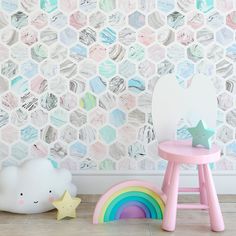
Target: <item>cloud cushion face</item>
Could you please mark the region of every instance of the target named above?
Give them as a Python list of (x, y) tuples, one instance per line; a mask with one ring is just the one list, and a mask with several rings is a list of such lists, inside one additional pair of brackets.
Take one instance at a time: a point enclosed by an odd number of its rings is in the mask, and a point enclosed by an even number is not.
[(74, 197), (77, 193), (76, 186), (71, 183), (72, 178), (71, 174), (68, 170), (64, 169), (55, 169), (52, 165), (50, 161), (46, 159), (38, 158), (40, 159), (32, 159), (25, 162), (20, 166), (11, 166), (3, 168), (0, 173), (0, 211), (6, 211), (16, 213), (20, 213), (27, 214), (45, 212), (55, 208), (54, 207), (51, 202), (61, 197), (63, 193), (67, 190)]

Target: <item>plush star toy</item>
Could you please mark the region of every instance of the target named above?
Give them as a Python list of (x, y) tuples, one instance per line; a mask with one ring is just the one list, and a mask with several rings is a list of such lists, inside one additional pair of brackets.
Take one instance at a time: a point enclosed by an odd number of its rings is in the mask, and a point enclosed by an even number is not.
[(81, 199), (79, 198), (72, 198), (68, 191), (65, 191), (65, 192), (61, 198), (58, 200), (52, 202), (54, 203), (52, 203), (56, 208), (58, 210), (57, 215), (57, 220), (59, 220), (63, 219), (67, 217), (72, 218), (76, 218), (76, 209), (80, 203), (81, 201)]
[(192, 146), (195, 147), (195, 146), (200, 145), (208, 149), (212, 148), (211, 147), (211, 139), (215, 132), (213, 129), (210, 129), (206, 127), (202, 120), (200, 120), (197, 125), (198, 126), (194, 127), (188, 128), (188, 130), (192, 136)]

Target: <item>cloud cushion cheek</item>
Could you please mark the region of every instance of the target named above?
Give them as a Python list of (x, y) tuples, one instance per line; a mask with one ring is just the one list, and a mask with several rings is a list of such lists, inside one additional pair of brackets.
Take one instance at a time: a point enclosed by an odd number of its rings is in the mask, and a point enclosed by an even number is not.
[(14, 166), (4, 167), (0, 172), (0, 210), (5, 211), (16, 213), (28, 214), (45, 212), (50, 210), (54, 208), (51, 202), (62, 196), (62, 195), (66, 190), (73, 196), (77, 195), (77, 190), (75, 186), (71, 183), (72, 177), (69, 171), (64, 169), (55, 169), (49, 160), (41, 158), (36, 159), (32, 159), (25, 162), (20, 166)]

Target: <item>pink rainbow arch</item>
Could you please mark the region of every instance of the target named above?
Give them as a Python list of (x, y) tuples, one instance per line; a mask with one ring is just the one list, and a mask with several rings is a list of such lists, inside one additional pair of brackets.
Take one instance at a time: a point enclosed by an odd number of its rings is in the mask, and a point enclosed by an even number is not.
[(110, 188), (105, 194), (101, 196), (95, 208), (93, 218), (93, 223), (96, 224), (108, 222), (121, 219), (134, 218), (142, 218), (161, 219), (163, 218), (165, 203), (165, 196), (161, 190), (151, 184), (147, 182), (143, 181), (131, 180), (133, 181), (126, 181), (116, 185)]

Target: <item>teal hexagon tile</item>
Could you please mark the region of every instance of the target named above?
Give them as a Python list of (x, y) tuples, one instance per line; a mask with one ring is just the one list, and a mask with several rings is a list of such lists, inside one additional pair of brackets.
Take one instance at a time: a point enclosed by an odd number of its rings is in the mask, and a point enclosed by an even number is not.
[(89, 83), (91, 89), (95, 94), (99, 94), (105, 91), (106, 89), (106, 83), (100, 76), (96, 76), (96, 77), (90, 80)]
[(110, 126), (108, 125), (107, 125), (103, 127), (99, 130), (99, 136), (102, 141), (107, 144), (109, 144), (113, 142), (116, 138), (116, 130)]
[(15, 93), (20, 95), (23, 94), (29, 90), (28, 81), (28, 80), (21, 76), (19, 76), (15, 77), (15, 78), (11, 80), (11, 88)]
[(48, 13), (50, 13), (54, 11), (58, 8), (58, 0), (40, 0), (40, 8)]
[(88, 111), (94, 108), (95, 107), (96, 107), (97, 100), (95, 96), (89, 92), (86, 92), (82, 98), (80, 99), (79, 103), (80, 107)]
[(214, 5), (214, 0), (196, 0), (196, 8), (201, 11), (205, 13), (207, 13), (209, 11), (213, 9)]
[(100, 31), (99, 36), (101, 43), (105, 44), (103, 45), (108, 45), (113, 44), (116, 40), (116, 33), (112, 28), (108, 27), (104, 28), (104, 29)]
[(67, 123), (69, 119), (68, 118), (68, 112), (64, 111), (66, 110), (61, 109), (57, 109), (53, 111), (50, 115), (50, 121), (54, 126), (58, 127), (62, 126)]
[(87, 57), (87, 48), (79, 44), (76, 44), (76, 45), (70, 48), (69, 54), (71, 58), (72, 58), (78, 62), (82, 61), (83, 59)]
[(116, 72), (116, 65), (113, 61), (109, 60), (106, 60), (100, 63), (98, 68), (99, 72), (100, 75), (106, 78), (109, 78), (114, 76)]
[(29, 143), (31, 143), (38, 139), (38, 130), (33, 127), (29, 125), (28, 126), (22, 129), (21, 129), (20, 133), (21, 135), (21, 139), (26, 142)]
[(70, 148), (69, 152), (71, 156), (72, 157), (78, 159), (82, 158), (86, 155), (87, 151), (87, 149), (86, 145), (85, 145), (82, 143), (78, 141), (76, 142), (70, 146)]
[(110, 123), (116, 127), (119, 127), (125, 124), (126, 120), (126, 114), (122, 111), (120, 109), (116, 109), (112, 111), (111, 111), (109, 115), (109, 119)]

